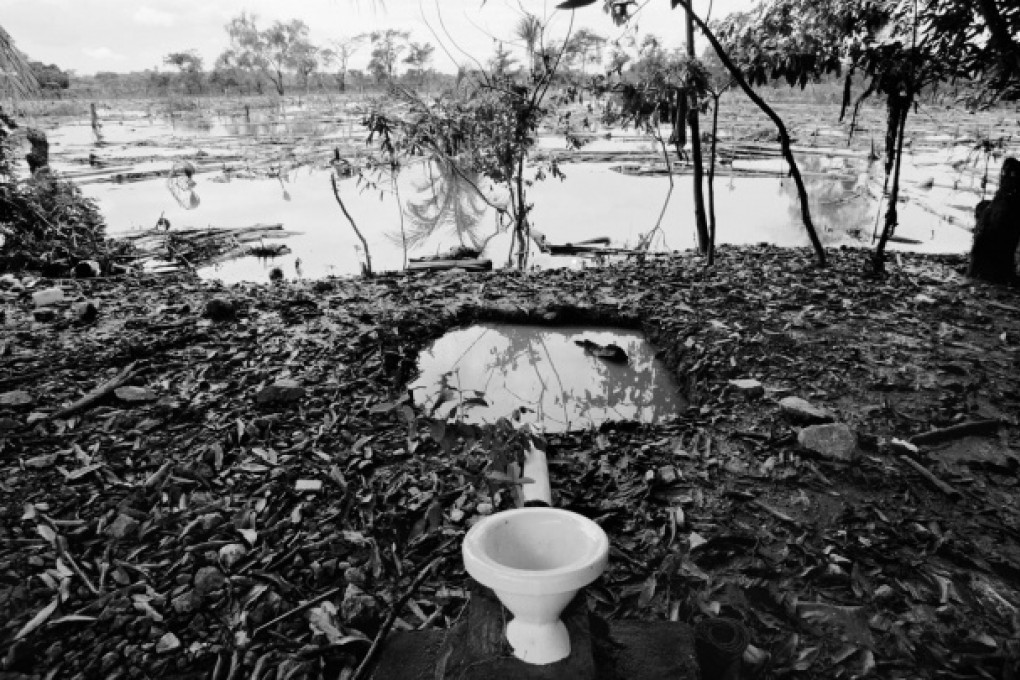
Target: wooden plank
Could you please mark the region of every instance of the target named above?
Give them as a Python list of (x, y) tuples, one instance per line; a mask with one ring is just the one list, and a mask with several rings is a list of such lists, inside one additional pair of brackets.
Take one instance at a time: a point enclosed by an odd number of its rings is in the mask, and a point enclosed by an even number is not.
[(432, 271), (447, 270), (459, 268), (468, 271), (489, 271), (493, 268), (491, 260), (485, 259), (475, 259), (471, 260), (447, 260), (409, 261), (407, 265), (407, 270), (412, 271)]

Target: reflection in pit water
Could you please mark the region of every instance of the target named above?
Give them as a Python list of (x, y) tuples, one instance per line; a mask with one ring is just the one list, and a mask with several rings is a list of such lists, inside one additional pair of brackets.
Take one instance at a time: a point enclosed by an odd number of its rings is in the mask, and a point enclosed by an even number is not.
[[(655, 351), (639, 332), (616, 329), (591, 330), (578, 327), (557, 327), (492, 324), (483, 324), (450, 332), (421, 354), (419, 360), (420, 376), (409, 388), (415, 391), (415, 400), (428, 412), (436, 405), (444, 382), (467, 399), (481, 393), (489, 406), (471, 406), (465, 413), (468, 422), (493, 422), (523, 406), (530, 410), (521, 418), (550, 433), (591, 427), (607, 421), (630, 420), (651, 423), (675, 418), (687, 405), (677, 392), (669, 370), (654, 356)], [(630, 356), (626, 366), (596, 358), (574, 342), (586, 339), (603, 345), (615, 342)], [(437, 414), (445, 414), (451, 403), (439, 407)]]

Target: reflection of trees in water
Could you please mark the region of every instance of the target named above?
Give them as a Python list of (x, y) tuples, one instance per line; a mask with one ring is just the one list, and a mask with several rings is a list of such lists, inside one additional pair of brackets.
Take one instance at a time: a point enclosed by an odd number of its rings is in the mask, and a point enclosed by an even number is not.
[(460, 245), (482, 248), (486, 240), (478, 235), (478, 228), (488, 208), (485, 200), (478, 192), (477, 183), (480, 178), (475, 174), (457, 171), (449, 161), (433, 160), (426, 163), (424, 180), (414, 182), (414, 188), (420, 197), (406, 200), (404, 210), (411, 224), (407, 234), (408, 246), (413, 248), (421, 245), (440, 230), (445, 229), (458, 238)]
[(176, 131), (189, 132), (207, 132), (213, 128), (214, 122), (211, 117), (199, 114), (200, 115), (189, 115), (184, 117), (180, 117), (172, 115), (170, 117), (171, 128)]
[[(636, 420), (654, 422), (675, 416), (683, 406), (675, 390), (656, 389), (659, 368), (650, 352), (641, 352), (642, 339), (636, 338), (616, 338), (632, 360), (628, 366), (615, 365), (585, 354), (582, 348), (573, 344), (572, 334), (562, 331), (524, 326), (507, 325), (503, 326), (484, 326), (483, 335), (495, 334), (489, 341), (488, 359), (481, 366), (459, 366), (463, 387), (483, 390), (491, 405), (489, 415), (493, 418), (509, 414), (516, 406), (525, 406), (535, 411), (535, 420), (545, 423), (546, 429), (575, 428), (595, 425), (604, 420)], [(494, 392), (505, 388), (493, 382), (499, 375), (533, 374), (537, 395), (514, 394), (506, 387), (512, 403), (506, 405)], [(572, 386), (567, 383), (578, 383), (577, 376), (562, 374), (563, 368), (556, 363), (554, 346), (569, 342), (567, 350), (586, 357), (582, 387)]]
[[(845, 158), (828, 159), (815, 155), (806, 155), (799, 159), (809, 200), (810, 209), (819, 226), (819, 237), (824, 242), (838, 241), (846, 235), (861, 239), (866, 238), (870, 233), (874, 207), (863, 186), (857, 186), (857, 177), (868, 169), (859, 165), (857, 160)], [(795, 185), (790, 179), (784, 177), (781, 181), (781, 191), (789, 197), (788, 209), (792, 223), (800, 224), (801, 213)]]

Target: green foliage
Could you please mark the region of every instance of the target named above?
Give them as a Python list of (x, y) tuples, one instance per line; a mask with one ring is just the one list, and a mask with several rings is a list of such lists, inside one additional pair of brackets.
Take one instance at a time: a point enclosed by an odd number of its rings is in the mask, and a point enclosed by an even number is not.
[(265, 29), (260, 28), (255, 16), (242, 12), (225, 26), (231, 45), (217, 58), (215, 83), (226, 83), (248, 81), (261, 93), (261, 78), (265, 77), (272, 83), (278, 94), (284, 95), (284, 73), (295, 70), (307, 83), (307, 75), (319, 66), (319, 51), (308, 40), (309, 27), (302, 21), (296, 19), (288, 22), (276, 21)]
[(827, 74), (840, 74), (845, 64), (867, 79), (867, 91), (887, 95), (908, 89), (914, 93), (955, 79), (986, 78), (985, 95), (1014, 96), (1020, 93), (1020, 47), (1013, 40), (996, 41), (984, 14), (991, 11), (1015, 35), (1020, 34), (1020, 8), (1003, 0), (989, 0), (976, 4), (942, 0), (897, 1), (880, 3), (869, 0), (769, 0), (750, 11), (730, 15), (717, 25), (717, 32), (724, 46), (754, 86), (780, 79), (800, 87)]
[[(526, 199), (527, 189), (535, 180), (545, 176), (545, 169), (539, 168), (534, 179), (524, 176), (530, 169), (525, 165), (537, 141), (539, 125), (548, 113), (544, 102), (559, 63), (559, 54), (550, 62), (543, 61), (532, 74), (482, 73), (475, 78), (464, 78), (461, 85), (439, 99), (426, 100), (404, 89), (393, 90), (402, 105), (399, 111), (374, 111), (366, 121), (372, 140), (388, 155), (425, 156), (436, 160), (445, 168), (471, 184), (479, 197), (496, 209), (501, 219), (508, 218), (514, 229), (519, 268), (526, 267), (530, 226), (528, 216), (532, 207)], [(504, 205), (493, 205), (474, 182), (473, 177), (481, 177), (501, 187), (508, 197)], [(547, 170), (555, 176), (562, 176), (553, 162)]]
[(38, 61), (29, 62), (32, 72), (41, 87), (45, 90), (67, 90), (70, 86), (70, 77), (68, 72), (62, 70), (54, 64), (48, 65)]
[(376, 31), (368, 34), (372, 47), (370, 61), (367, 68), (377, 82), (383, 82), (392, 81), (395, 75), (395, 66), (401, 54), (406, 50), (410, 32), (393, 29), (387, 29), (382, 31)]
[(179, 69), (178, 79), (185, 94), (198, 94), (202, 91), (203, 69), (202, 58), (193, 50), (169, 53), (164, 58), (164, 64)]
[(410, 42), (408, 46), (408, 53), (403, 61), (409, 65), (413, 71), (417, 73), (420, 82), (424, 82), (425, 75), (428, 64), (432, 60), (435, 48), (432, 44), (428, 43)]
[(105, 237), (105, 223), (95, 203), (82, 195), (79, 189), (71, 182), (54, 177), (48, 170), (41, 170), (29, 179), (19, 179), (14, 175), (15, 165), (10, 142), (11, 134), (17, 127), (17, 123), (0, 109), (0, 242), (0, 271), (29, 268), (42, 268), (57, 264), (69, 266), (83, 259), (104, 259), (111, 251)]

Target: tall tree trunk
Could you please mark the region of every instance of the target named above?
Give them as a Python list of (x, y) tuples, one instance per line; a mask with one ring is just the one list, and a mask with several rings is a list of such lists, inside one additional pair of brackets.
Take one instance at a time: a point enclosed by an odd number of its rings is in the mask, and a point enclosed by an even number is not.
[[(710, 238), (706, 214), (703, 187), (703, 163), (700, 134), (700, 123), (697, 102), (688, 111), (688, 123), (690, 131), (690, 139), (692, 151), (694, 212), (699, 252), (708, 255), (710, 247)], [(687, 54), (690, 59), (696, 59), (694, 40), (694, 23), (692, 17), (692, 12), (688, 9), (686, 13), (686, 28)]]
[(777, 128), (783, 155), (788, 164), (798, 192), (803, 222), (817, 257), (820, 266), (826, 266), (827, 262), (826, 253), (819, 239), (811, 219), (806, 188), (792, 152), (789, 134), (781, 118), (750, 86), (740, 70), (734, 63), (715, 35), (704, 21), (692, 11), (691, 0), (672, 0), (685, 9), (719, 56), (720, 60), (742, 90), (770, 119)]

